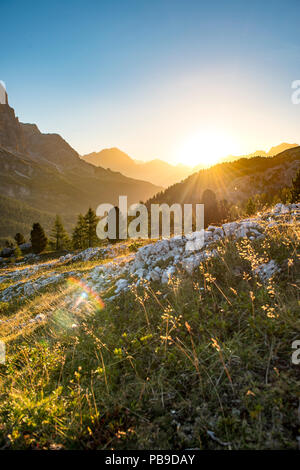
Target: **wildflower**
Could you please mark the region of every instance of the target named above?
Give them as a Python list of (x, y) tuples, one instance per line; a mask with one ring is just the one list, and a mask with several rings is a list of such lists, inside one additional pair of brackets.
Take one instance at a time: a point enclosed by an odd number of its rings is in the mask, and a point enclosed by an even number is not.
[(248, 273), (244, 272), (243, 275), (243, 280), (248, 281), (252, 280), (251, 279), (251, 277)]
[(212, 347), (214, 348), (219, 352), (221, 349), (216, 339), (212, 338), (211, 339), (212, 343)]
[(205, 281), (208, 283), (212, 283), (217, 279), (215, 278), (209, 273), (204, 273)]
[(266, 313), (267, 317), (272, 319), (280, 317), (279, 316), (279, 315), (275, 313), (275, 308), (270, 306), (271, 305), (267, 304), (261, 307)]
[(253, 292), (254, 291), (250, 291), (249, 295), (250, 293), (250, 298), (252, 302), (255, 300), (255, 296)]
[(117, 356), (122, 356), (122, 349), (120, 348), (115, 348), (114, 350), (114, 354)]
[(144, 336), (140, 338), (140, 341), (145, 342), (153, 337), (153, 335), (151, 334)]
[(172, 337), (170, 336), (163, 336), (161, 335), (160, 337), (162, 341), (166, 342), (167, 341), (172, 342)]
[(270, 279), (268, 284), (266, 288), (268, 293), (271, 297), (275, 297), (275, 293), (276, 294), (274, 286), (272, 284), (272, 279)]

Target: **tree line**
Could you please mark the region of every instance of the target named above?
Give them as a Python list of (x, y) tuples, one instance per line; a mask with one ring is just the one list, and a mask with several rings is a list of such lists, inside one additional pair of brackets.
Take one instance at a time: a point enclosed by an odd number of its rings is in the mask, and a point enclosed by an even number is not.
[[(76, 250), (80, 250), (96, 246), (104, 242), (98, 239), (96, 232), (96, 227), (99, 219), (93, 209), (90, 207), (85, 215), (79, 214), (71, 238), (66, 231), (64, 227), (60, 216), (56, 215), (49, 239), (40, 223), (34, 223), (30, 235), (31, 248), (34, 254), (39, 254), (47, 248), (52, 251), (68, 250), (72, 249)], [(211, 189), (204, 190), (201, 201), (204, 205), (204, 210), (205, 226), (212, 224), (219, 224), (225, 221), (233, 220), (244, 215), (251, 216), (264, 207), (280, 202), (285, 203), (294, 203), (300, 201), (300, 169), (290, 187), (282, 188), (279, 193), (273, 194), (258, 194), (253, 198), (249, 198), (243, 205), (239, 206), (230, 205), (226, 200), (218, 201), (215, 194)], [(20, 257), (22, 253), (20, 246), (26, 242), (25, 238), (22, 233), (17, 233), (14, 238), (15, 245), (11, 242), (7, 242), (6, 246), (14, 250), (15, 257)], [(119, 241), (119, 230), (117, 225), (117, 234), (116, 239), (108, 241), (113, 242)], [(118, 221), (119, 208), (115, 207), (117, 214), (116, 220)]]
[[(85, 215), (79, 214), (77, 220), (77, 222), (72, 232), (71, 238), (64, 227), (61, 217), (57, 214), (56, 216), (48, 239), (44, 229), (41, 224), (37, 222), (33, 224), (30, 236), (31, 249), (33, 253), (38, 254), (47, 249), (51, 251), (56, 251), (74, 249), (83, 249), (95, 246), (100, 242), (96, 234), (96, 228), (98, 221), (95, 211), (90, 207)], [(14, 253), (17, 258), (21, 254), (21, 248), (27, 248), (24, 245), (26, 242), (24, 235), (19, 232), (15, 234), (14, 241), (6, 241), (6, 248), (14, 249)]]

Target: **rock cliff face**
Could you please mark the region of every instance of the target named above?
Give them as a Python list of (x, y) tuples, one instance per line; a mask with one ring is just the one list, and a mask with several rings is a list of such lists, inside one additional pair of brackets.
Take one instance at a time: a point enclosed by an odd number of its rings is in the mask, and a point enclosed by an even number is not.
[(8, 104), (8, 98), (5, 87), (4, 83), (1, 80), (0, 83), (0, 104)]
[(7, 104), (0, 104), (0, 146), (10, 151), (20, 153), (25, 153), (25, 146), (24, 137), (21, 125), (15, 115), (14, 109)]
[[(77, 152), (58, 134), (45, 134), (41, 133), (35, 124), (26, 124), (20, 123), (18, 119), (15, 115), (15, 111), (7, 104), (0, 104), (0, 147), (11, 152), (27, 156), (39, 162), (44, 162), (57, 167), (62, 171), (67, 168), (77, 166), (83, 166)], [(86, 172), (93, 173), (89, 165), (84, 165)]]
[[(35, 124), (28, 124), (20, 123), (21, 129), (24, 139), (26, 153), (33, 159), (36, 161), (43, 161), (46, 163), (50, 164), (63, 172), (67, 169), (79, 166), (82, 168), (81, 161), (77, 152), (58, 134), (42, 134)], [(92, 173), (90, 166), (85, 166), (85, 172)]]

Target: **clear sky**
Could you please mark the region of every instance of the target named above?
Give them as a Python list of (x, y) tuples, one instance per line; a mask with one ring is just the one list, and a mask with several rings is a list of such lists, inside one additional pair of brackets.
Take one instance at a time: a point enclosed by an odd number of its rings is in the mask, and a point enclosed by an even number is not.
[[(160, 158), (173, 162), (191, 163), (191, 158), (186, 152), (199, 152), (199, 161), (203, 160), (203, 151), (208, 151), (209, 144), (223, 147), (225, 153), (240, 154), (268, 148), (283, 141), (300, 143), (300, 107), (291, 103), (291, 82), (300, 78), (300, 0), (235, 1), (149, 0), (52, 0), (34, 1), (0, 0), (1, 37), (0, 79), (5, 81), (10, 102), (22, 122), (36, 122), (43, 132), (58, 132), (81, 154), (116, 145), (136, 159)], [(192, 159), (196, 164), (197, 156)]]

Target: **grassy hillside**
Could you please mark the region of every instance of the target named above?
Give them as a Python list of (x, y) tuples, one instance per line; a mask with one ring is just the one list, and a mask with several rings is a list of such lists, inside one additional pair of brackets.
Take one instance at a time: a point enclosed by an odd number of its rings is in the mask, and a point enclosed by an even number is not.
[[(17, 232), (21, 232), (27, 239), (29, 237), (31, 228), (33, 223), (39, 221), (47, 232), (51, 230), (53, 223), (54, 215), (49, 212), (40, 211), (22, 202), (12, 198), (1, 195), (0, 198), (0, 211), (1, 215), (0, 224), (0, 238), (5, 238), (10, 236), (14, 236)], [(70, 231), (76, 218), (63, 216), (63, 219), (66, 229)]]
[[(56, 264), (42, 265), (40, 271), (31, 271), (31, 264), (2, 269), (1, 293), (11, 286), (11, 292), (19, 285), (18, 271), (25, 270), (27, 285), (36, 286), (23, 299), (19, 296), (1, 305), (0, 338), (6, 342), (7, 363), (0, 366), (0, 443), (2, 448), (29, 449), (56, 449), (60, 448), (93, 449), (187, 449), (296, 449), (299, 432), (297, 413), (299, 402), (299, 366), (291, 364), (292, 342), (300, 337), (299, 308), (299, 223), (288, 215), (269, 224), (269, 216), (261, 223), (265, 226), (264, 238), (224, 238), (212, 244), (218, 255), (201, 263), (190, 276), (181, 269), (165, 283), (144, 280), (137, 283), (135, 278), (129, 278), (131, 287), (116, 296), (116, 276), (113, 269), (121, 262), (129, 263), (127, 255), (134, 256), (138, 246), (129, 242), (116, 246), (110, 251), (98, 251), (98, 260), (75, 258), (70, 266), (64, 258)], [(97, 297), (84, 298), (80, 285), (65, 280), (75, 273), (90, 286), (93, 279), (99, 287), (101, 269), (106, 267), (112, 273), (101, 293), (105, 305), (103, 309)], [(257, 274), (257, 267), (272, 260), (279, 268), (269, 279), (262, 280)], [(56, 284), (42, 285), (43, 276), (54, 279), (58, 275)]]
[(0, 179), (2, 194), (21, 201), (41, 211), (73, 215), (86, 211), (90, 205), (95, 208), (103, 202), (117, 203), (119, 194), (128, 196), (130, 203), (137, 202), (142, 199), (146, 199), (160, 189), (149, 183), (128, 178), (118, 173), (94, 167), (84, 162), (78, 157), (78, 167), (66, 168), (63, 172), (50, 163), (45, 163), (42, 158), (32, 159), (27, 156), (19, 156), (0, 148), (0, 161), (2, 169)]

